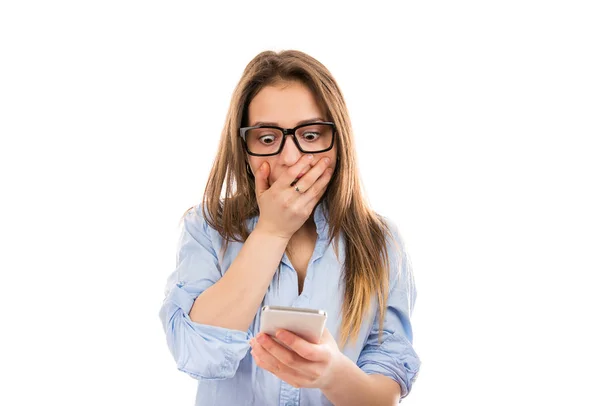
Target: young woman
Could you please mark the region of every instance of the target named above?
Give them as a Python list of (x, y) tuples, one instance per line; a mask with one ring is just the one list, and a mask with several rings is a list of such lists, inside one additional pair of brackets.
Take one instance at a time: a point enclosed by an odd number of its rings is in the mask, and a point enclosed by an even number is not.
[[(360, 186), (350, 120), (341, 91), (328, 70), (315, 59), (299, 51), (269, 52), (260, 53), (248, 64), (234, 93), (202, 203), (188, 210), (184, 216), (175, 270), (170, 277), (160, 314), (169, 347), (179, 369), (198, 380), (196, 405), (391, 405), (408, 395), (421, 363), (412, 346), (411, 314), (416, 296), (410, 263), (395, 224), (368, 208)], [(277, 337), (291, 349), (278, 344), (268, 335), (258, 333), (261, 306), (274, 305), (322, 309), (329, 315), (320, 344), (313, 344), (287, 331), (278, 332)]]

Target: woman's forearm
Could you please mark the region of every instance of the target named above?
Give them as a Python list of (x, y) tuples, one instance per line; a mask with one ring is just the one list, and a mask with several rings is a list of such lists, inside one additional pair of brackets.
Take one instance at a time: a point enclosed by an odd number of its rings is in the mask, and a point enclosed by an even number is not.
[(247, 331), (266, 293), (267, 289), (280, 262), (288, 242), (286, 239), (264, 232), (257, 226), (247, 239), (239, 253), (223, 277), (197, 297), (189, 313), (191, 320), (198, 323), (243, 331)]
[(335, 369), (334, 378), (328, 386), (320, 389), (323, 393), (334, 405), (343, 406), (361, 406), (365, 405), (382, 406), (388, 406), (397, 405), (401, 395), (399, 386), (396, 382), (389, 378), (381, 375), (370, 375), (361, 370), (357, 365), (344, 355), (342, 355), (338, 365)]

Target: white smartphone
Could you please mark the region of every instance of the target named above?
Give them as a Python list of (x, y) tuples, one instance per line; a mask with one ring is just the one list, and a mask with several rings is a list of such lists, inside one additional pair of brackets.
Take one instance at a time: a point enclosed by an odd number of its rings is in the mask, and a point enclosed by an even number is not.
[(327, 314), (324, 310), (288, 307), (284, 306), (263, 306), (261, 314), (260, 331), (270, 335), (276, 341), (285, 346), (285, 345), (275, 338), (276, 332), (280, 329), (287, 330), (295, 334), (312, 343), (319, 343), (326, 324)]

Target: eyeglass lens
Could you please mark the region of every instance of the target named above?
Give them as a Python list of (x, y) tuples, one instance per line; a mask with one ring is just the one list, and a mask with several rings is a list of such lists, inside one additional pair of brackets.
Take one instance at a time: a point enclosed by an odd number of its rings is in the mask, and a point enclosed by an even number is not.
[[(331, 146), (333, 135), (333, 129), (330, 125), (320, 124), (312, 124), (314, 125), (305, 126), (297, 129), (295, 135), (302, 149), (306, 152), (317, 152), (327, 149)], [(278, 151), (284, 137), (282, 131), (272, 128), (258, 128), (250, 130), (246, 133), (246, 142), (250, 152), (258, 154), (267, 154), (274, 153)]]

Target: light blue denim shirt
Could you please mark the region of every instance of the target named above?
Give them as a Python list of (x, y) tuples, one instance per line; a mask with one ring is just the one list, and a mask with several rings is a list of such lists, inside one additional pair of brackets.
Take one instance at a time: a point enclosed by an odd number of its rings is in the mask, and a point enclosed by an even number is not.
[[(219, 405), (301, 406), (331, 404), (318, 388), (295, 388), (255, 364), (250, 352), (249, 340), (258, 334), (260, 323), (260, 306), (247, 332), (194, 323), (188, 315), (196, 297), (222, 277), (242, 248), (243, 243), (232, 242), (223, 256), (219, 254), (224, 241), (217, 232), (206, 223), (199, 205), (185, 215), (178, 247), (175, 270), (168, 279), (164, 301), (160, 310), (160, 315), (169, 348), (176, 362), (177, 368), (198, 380), (196, 406)], [(379, 374), (389, 377), (401, 385), (403, 397), (408, 394), (419, 370), (420, 361), (412, 346), (412, 332), (410, 317), (415, 302), (416, 294), (410, 261), (404, 249), (404, 245), (395, 225), (385, 218), (401, 250), (397, 252), (388, 240), (388, 251), (390, 258), (390, 290), (381, 345), (378, 341), (379, 319), (377, 301), (373, 298), (370, 312), (364, 317), (357, 343), (350, 341), (341, 351), (367, 374)], [(297, 274), (285, 252), (281, 260), (279, 283), (275, 275), (261, 304), (323, 309), (328, 315), (326, 326), (338, 342), (341, 323), (341, 308), (343, 301), (343, 287), (340, 283), (344, 253), (344, 237), (340, 239), (338, 260), (332, 244), (328, 244), (328, 227), (326, 211), (322, 202), (316, 206), (314, 216), (318, 237), (306, 274), (303, 290), (299, 295)], [(258, 220), (257, 216), (247, 220), (248, 229), (252, 232)]]

